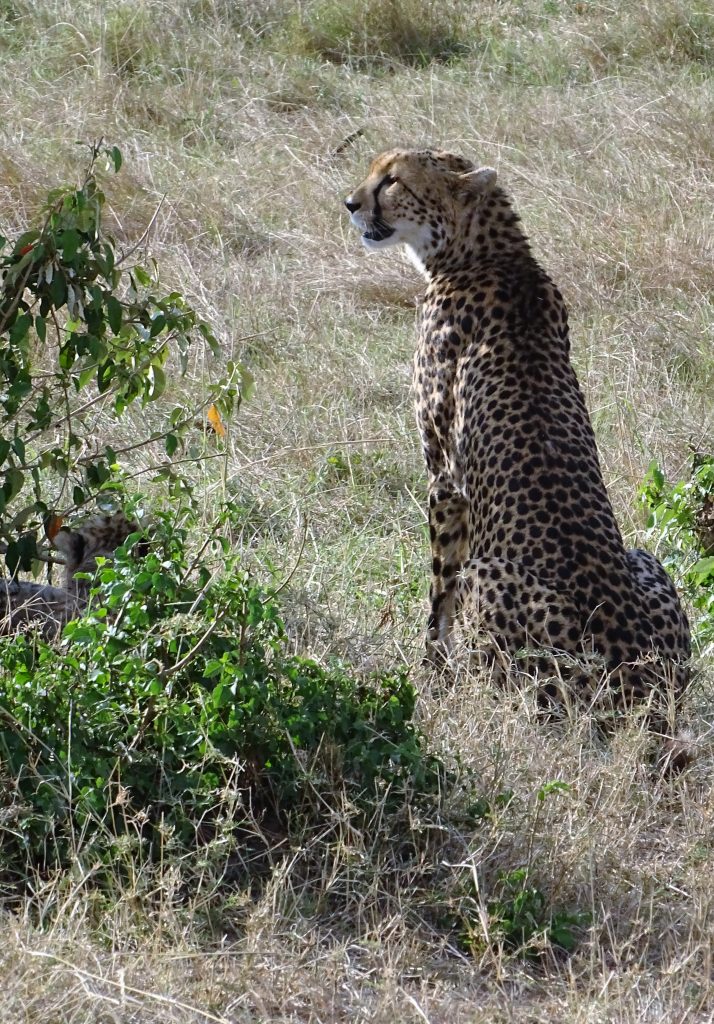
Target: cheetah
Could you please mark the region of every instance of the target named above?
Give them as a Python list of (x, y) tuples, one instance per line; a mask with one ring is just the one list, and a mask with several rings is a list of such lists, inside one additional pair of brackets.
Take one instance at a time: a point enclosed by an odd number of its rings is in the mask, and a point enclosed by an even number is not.
[(111, 558), (117, 547), (124, 543), (129, 535), (139, 530), (137, 523), (126, 518), (122, 511), (109, 515), (96, 515), (75, 529), (62, 526), (50, 541), (64, 558), (62, 587), (14, 579), (0, 583), (0, 635), (11, 635), (31, 624), (37, 625), (46, 637), (56, 636), (67, 622), (81, 614), (87, 608), (91, 581), (74, 578), (77, 573), (95, 573), (98, 557)]
[(116, 549), (133, 533), (138, 532), (140, 528), (136, 522), (128, 519), (123, 512), (119, 511), (112, 514), (98, 514), (76, 529), (61, 527), (55, 535), (52, 542), (57, 550), (64, 555), (64, 590), (81, 602), (86, 601), (88, 594), (88, 581), (74, 578), (77, 573), (93, 574), (97, 567), (97, 558), (111, 559)]
[(395, 149), (374, 158), (366, 178), (344, 202), (369, 251), (401, 245), (426, 278), (414, 366), (415, 412), (428, 474), (428, 506), (432, 564), (426, 657), (434, 664), (448, 659), (456, 638), (479, 637), (486, 665), (531, 650), (543, 682), (540, 695), (545, 703), (562, 700), (564, 679), (579, 698), (593, 699), (604, 691), (618, 712), (645, 701), (652, 731), (671, 736), (671, 709), (687, 686), (691, 631), (673, 584), (656, 558), (643, 550), (626, 551), (604, 483), (589, 415), (571, 362), (567, 309), (558, 288), (536, 261), (508, 196), (497, 182), (497, 172), (445, 151)]

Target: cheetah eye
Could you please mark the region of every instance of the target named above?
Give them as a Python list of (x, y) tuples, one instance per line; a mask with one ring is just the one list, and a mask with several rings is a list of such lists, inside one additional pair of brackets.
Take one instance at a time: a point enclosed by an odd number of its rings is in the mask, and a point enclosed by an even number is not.
[(397, 183), (398, 179), (392, 175), (386, 174), (383, 180), (385, 187), (389, 187), (394, 184)]

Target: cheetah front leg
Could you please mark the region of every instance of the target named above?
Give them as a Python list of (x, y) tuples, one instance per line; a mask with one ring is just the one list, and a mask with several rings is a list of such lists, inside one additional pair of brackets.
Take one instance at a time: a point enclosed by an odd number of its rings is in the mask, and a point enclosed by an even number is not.
[(429, 519), (432, 565), (430, 592), (430, 610), (427, 629), (426, 662), (435, 665), (441, 665), (450, 653), (454, 614), (457, 576), (468, 556), (468, 503), (451, 479), (443, 474), (431, 480), (429, 486)]

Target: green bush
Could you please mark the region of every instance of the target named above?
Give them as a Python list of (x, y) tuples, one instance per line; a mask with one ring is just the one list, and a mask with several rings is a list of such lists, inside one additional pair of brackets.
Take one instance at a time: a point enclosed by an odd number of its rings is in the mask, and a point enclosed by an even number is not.
[(549, 947), (571, 952), (577, 944), (580, 932), (591, 920), (590, 913), (550, 907), (544, 894), (538, 887), (532, 884), (527, 869), (521, 868), (499, 874), (496, 887), (496, 894), (487, 904), (491, 936), (508, 948), (516, 950), (526, 956), (533, 956)]
[[(590, 912), (554, 905), (536, 883), (531, 863), (520, 867), (499, 871), (488, 892), (474, 891), (472, 882), (468, 882), (459, 917), (462, 945), (470, 952), (482, 952), (487, 937), (491, 943), (531, 959), (548, 951), (573, 952), (584, 929), (592, 920)], [(534, 832), (541, 817), (545, 803), (555, 796), (572, 793), (572, 787), (564, 781), (554, 780), (542, 785), (535, 794), (535, 814), (532, 824)], [(490, 803), (479, 801), (484, 817), (496, 816), (515, 803), (514, 793), (506, 791)], [(480, 907), (485, 907), (485, 913), (475, 914), (473, 909), (474, 895)]]
[(703, 644), (714, 641), (714, 455), (699, 454), (693, 456), (690, 478), (672, 485), (668, 484), (661, 469), (653, 462), (641, 491), (641, 499), (648, 512), (647, 527), (659, 556), (681, 585), (700, 615), (694, 626), (695, 637)]
[(59, 650), (31, 634), (5, 640), (0, 647), (0, 754), (6, 778), (4, 810), (0, 813), (2, 871), (23, 877), (29, 865), (42, 870), (67, 865), (81, 851), (107, 865), (126, 837), (138, 837), (149, 856), (158, 856), (167, 835), (183, 850), (222, 831), (243, 825), (251, 814), (287, 823), (291, 815), (310, 813), (317, 793), (348, 789), (352, 801), (402, 799), (405, 787), (426, 791), (439, 781), (440, 765), (424, 753), (422, 737), (413, 722), (415, 691), (402, 673), (361, 681), (339, 666), (328, 668), (289, 653), (276, 599), (252, 579), (228, 552), (228, 541), (220, 542), (228, 567), (214, 580), (206, 568), (194, 573), (187, 555), (185, 530), (175, 528), (168, 517), (158, 517), (148, 553), (136, 560), (130, 553), (137, 536), (130, 537), (113, 562), (100, 565), (92, 605), (83, 617), (66, 625)]

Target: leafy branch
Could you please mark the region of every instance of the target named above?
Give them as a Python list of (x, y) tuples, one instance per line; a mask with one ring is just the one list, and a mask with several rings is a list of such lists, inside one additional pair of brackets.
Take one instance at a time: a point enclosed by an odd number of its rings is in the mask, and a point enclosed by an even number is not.
[(180, 373), (185, 375), (192, 346), (205, 344), (216, 358), (222, 350), (212, 329), (178, 291), (163, 292), (156, 268), (130, 261), (150, 231), (122, 254), (101, 221), (106, 201), (100, 184), (104, 175), (121, 171), (122, 153), (100, 141), (91, 144), (89, 163), (80, 185), (53, 189), (40, 213), (40, 227), (25, 230), (13, 241), (0, 236), (0, 540), (7, 544), (6, 561), (11, 572), (30, 569), (39, 556), (38, 539), (41, 526), (53, 512), (63, 516), (97, 498), (100, 491), (115, 488), (124, 471), (118, 457), (162, 440), (169, 465), (162, 463), (162, 479), (185, 495), (188, 483), (172, 469), (172, 460), (198, 413), (207, 408), (216, 433), (224, 436), (222, 417), (230, 417), (251, 387), (250, 377), (240, 364), (228, 363), (222, 376), (193, 408), (176, 407), (167, 414), (165, 425), (116, 448), (96, 444), (95, 413), (102, 412), (120, 420), (134, 402), (144, 406), (158, 401), (167, 389), (167, 361), (175, 359)]

